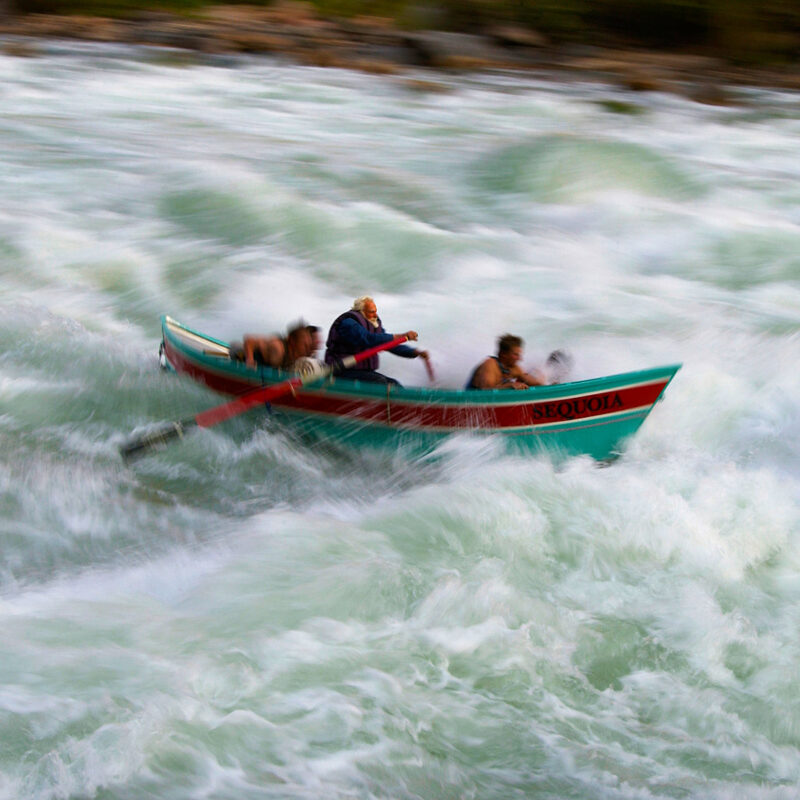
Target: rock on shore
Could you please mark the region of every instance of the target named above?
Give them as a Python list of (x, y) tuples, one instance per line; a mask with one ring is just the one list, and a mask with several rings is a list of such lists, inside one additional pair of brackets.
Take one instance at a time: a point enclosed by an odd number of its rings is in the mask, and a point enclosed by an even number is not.
[(490, 28), (480, 35), (437, 31), (400, 31), (387, 19), (359, 17), (345, 20), (320, 17), (308, 3), (285, 2), (270, 6), (210, 6), (189, 17), (161, 12), (142, 12), (125, 20), (101, 17), (34, 14), (22, 15), (0, 14), (0, 45), (6, 54), (35, 56), (38, 38), (67, 38), (174, 48), (202, 54), (262, 53), (282, 56), (299, 63), (391, 74), (410, 68), (431, 68), (441, 70), (473, 70), (504, 69), (573, 72), (584, 78), (609, 80), (634, 91), (675, 91), (702, 102), (724, 104), (729, 100), (724, 85), (770, 85), (781, 88), (800, 89), (800, 70), (796, 67), (777, 70), (744, 70), (707, 56), (634, 50), (613, 50), (596, 47), (554, 46), (536, 31), (507, 25)]

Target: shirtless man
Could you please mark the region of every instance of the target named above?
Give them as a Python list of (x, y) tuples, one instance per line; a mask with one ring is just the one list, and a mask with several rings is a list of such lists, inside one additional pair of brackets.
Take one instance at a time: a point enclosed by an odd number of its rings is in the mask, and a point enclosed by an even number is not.
[(531, 386), (545, 385), (547, 381), (545, 377), (537, 371), (533, 374), (526, 373), (518, 365), (523, 353), (523, 340), (519, 337), (509, 334), (505, 334), (498, 339), (498, 349), (497, 356), (488, 357), (475, 368), (465, 388), (470, 389), (505, 389), (524, 390)]
[(245, 334), (241, 345), (236, 344), (232, 345), (232, 357), (243, 359), (248, 367), (255, 368), (260, 365), (267, 366), (277, 369), (293, 370), (298, 359), (311, 357), (320, 345), (319, 328), (301, 321), (289, 328), (286, 336), (282, 337), (277, 334), (271, 335)]
[(246, 334), (243, 338), (242, 346), (245, 364), (252, 369), (256, 368), (259, 364), (275, 368), (281, 367), (286, 357), (286, 340), (277, 335), (267, 336), (250, 334)]

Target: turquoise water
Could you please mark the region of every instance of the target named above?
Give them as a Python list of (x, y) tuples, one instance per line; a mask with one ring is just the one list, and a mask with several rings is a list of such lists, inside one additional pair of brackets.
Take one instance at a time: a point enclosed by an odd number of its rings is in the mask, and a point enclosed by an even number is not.
[[(156, 51), (50, 44), (37, 59), (0, 56), (0, 575), (0, 799), (21, 798), (499, 798), (796, 798), (800, 792), (800, 182), (798, 94), (741, 89), (730, 108), (707, 107), (672, 95), (627, 93), (601, 83), (561, 83), (508, 74), (421, 77), (439, 87), (425, 92), (419, 82), (245, 59), (185, 65)], [(301, 316), (324, 327), (362, 293), (374, 294), (387, 329), (418, 329), (443, 386), (457, 386), (507, 329), (525, 337), (531, 367), (557, 346), (571, 350), (579, 378), (682, 361), (685, 365), (622, 459), (607, 469), (581, 458), (562, 464), (504, 456), (491, 442), (452, 439), (431, 460), (313, 447), (258, 414), (238, 418), (126, 469), (116, 447), (137, 426), (184, 417), (219, 402), (204, 389), (159, 371), (156, 356), (161, 312), (221, 338), (279, 329)], [(425, 382), (422, 365), (385, 356), (382, 367), (409, 384)]]

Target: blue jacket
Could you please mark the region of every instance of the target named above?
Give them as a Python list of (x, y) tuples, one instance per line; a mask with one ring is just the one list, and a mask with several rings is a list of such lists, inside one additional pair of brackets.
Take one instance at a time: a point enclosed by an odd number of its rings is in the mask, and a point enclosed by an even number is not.
[[(331, 365), (345, 357), (361, 352), (377, 345), (391, 341), (395, 336), (386, 332), (379, 318), (377, 328), (368, 322), (360, 312), (350, 310), (339, 316), (331, 326), (326, 344), (325, 363)], [(388, 351), (394, 354), (406, 358), (415, 358), (418, 352), (413, 348), (401, 344)], [(379, 359), (377, 354), (357, 364), (352, 368), (373, 371), (378, 369)]]

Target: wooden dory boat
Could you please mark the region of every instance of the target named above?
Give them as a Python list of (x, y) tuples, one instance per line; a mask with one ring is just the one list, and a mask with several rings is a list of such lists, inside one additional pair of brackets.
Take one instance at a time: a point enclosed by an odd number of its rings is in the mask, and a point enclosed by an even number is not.
[[(286, 393), (272, 402), (269, 407), (308, 434), (362, 446), (404, 448), (415, 453), (429, 451), (453, 433), (500, 436), (510, 451), (529, 453), (546, 451), (555, 455), (587, 454), (601, 461), (617, 456), (625, 439), (635, 433), (654, 406), (681, 365), (677, 364), (593, 379), (517, 391), (402, 388), (327, 377), (306, 385), (300, 393)], [(266, 367), (254, 369), (229, 358), (227, 343), (191, 330), (167, 316), (162, 318), (162, 352), (168, 366), (226, 395), (241, 395), (259, 387), (277, 384), (287, 379), (287, 373)]]

